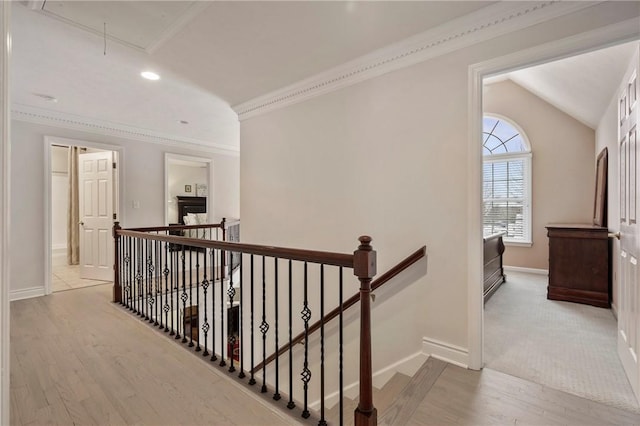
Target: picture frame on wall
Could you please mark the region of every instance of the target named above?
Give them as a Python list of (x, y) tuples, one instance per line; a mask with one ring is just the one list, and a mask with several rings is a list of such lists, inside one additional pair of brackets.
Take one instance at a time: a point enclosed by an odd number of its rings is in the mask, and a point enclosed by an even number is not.
[(185, 193), (191, 193), (192, 191), (192, 186), (190, 185), (185, 185), (184, 190)]
[(208, 196), (208, 189), (207, 184), (197, 184), (195, 185), (196, 191), (196, 196), (200, 197), (204, 197)]

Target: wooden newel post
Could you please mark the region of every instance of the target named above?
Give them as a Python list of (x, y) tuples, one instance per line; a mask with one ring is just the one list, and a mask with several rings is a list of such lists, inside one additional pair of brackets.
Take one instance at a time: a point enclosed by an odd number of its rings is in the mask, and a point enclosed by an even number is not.
[(377, 425), (377, 411), (373, 404), (372, 371), (371, 326), (371, 308), (370, 304), (371, 282), (376, 273), (376, 253), (372, 248), (370, 244), (372, 240), (370, 236), (361, 236), (359, 240), (361, 244), (354, 253), (354, 273), (358, 278), (360, 282), (361, 325), (360, 340), (360, 358), (359, 403), (355, 413), (355, 426), (370, 426)]
[(114, 275), (113, 298), (113, 302), (120, 303), (122, 302), (122, 296), (120, 278), (120, 255), (119, 244), (120, 236), (118, 232), (121, 228), (119, 222), (115, 222), (113, 228), (114, 245), (115, 249), (114, 260)]

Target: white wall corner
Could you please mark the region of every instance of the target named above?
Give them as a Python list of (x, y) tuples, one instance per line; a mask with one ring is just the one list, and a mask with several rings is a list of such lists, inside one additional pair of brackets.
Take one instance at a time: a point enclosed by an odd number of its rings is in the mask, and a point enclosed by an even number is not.
[(469, 368), (469, 353), (467, 349), (431, 338), (425, 337), (423, 339), (423, 347), (422, 351), (425, 356), (429, 356), (465, 368)]
[(45, 289), (44, 285), (39, 287), (33, 287), (24, 289), (14, 290), (10, 291), (9, 295), (10, 301), (14, 301), (26, 299), (43, 296), (45, 295)]
[(538, 1), (534, 2), (499, 2), (459, 18), (450, 21), (427, 31), (343, 64), (291, 85), (266, 94), (232, 107), (241, 121), (270, 111), (327, 93), (464, 48), (512, 32), (595, 5), (597, 1), (568, 2), (550, 1)]
[[(429, 357), (421, 351), (400, 360), (395, 363), (373, 373), (373, 384), (374, 388), (381, 389), (396, 373), (400, 373), (412, 377)], [(359, 390), (359, 380), (344, 387), (344, 396), (353, 399), (357, 399)], [(329, 409), (336, 405), (339, 401), (339, 390), (325, 397), (325, 408)], [(312, 410), (320, 410), (320, 400), (317, 400), (308, 405)]]
[(9, 288), (10, 280), (9, 261), (10, 223), (10, 162), (10, 99), (11, 39), (11, 2), (2, 1), (0, 5), (0, 68), (0, 424), (5, 425), (10, 424), (10, 399), (9, 395), (10, 387), (10, 317)]

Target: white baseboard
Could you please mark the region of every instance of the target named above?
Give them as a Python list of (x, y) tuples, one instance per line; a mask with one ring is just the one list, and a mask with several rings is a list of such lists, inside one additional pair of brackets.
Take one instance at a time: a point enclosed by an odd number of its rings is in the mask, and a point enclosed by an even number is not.
[(10, 301), (14, 301), (31, 298), (43, 296), (45, 295), (45, 287), (32, 287), (30, 288), (15, 290), (11, 290), (9, 293), (9, 297)]
[(520, 272), (533, 274), (542, 275), (548, 276), (549, 272), (545, 269), (530, 268), (511, 266), (505, 266), (503, 267), (506, 273), (507, 272)]
[[(422, 352), (418, 352), (391, 365), (379, 370), (373, 374), (373, 386), (379, 390), (398, 372), (406, 375), (412, 377), (416, 372), (424, 363), (428, 357)], [(350, 384), (344, 388), (344, 395), (349, 398), (354, 399), (358, 397), (359, 387), (359, 381)], [(325, 408), (329, 409), (339, 402), (339, 390), (325, 397)], [(319, 410), (320, 406), (320, 399), (309, 404), (310, 409)]]
[(611, 307), (612, 313), (617, 322), (618, 319), (618, 312), (617, 305), (613, 303), (611, 303)]
[(468, 369), (469, 359), (468, 349), (464, 348), (434, 339), (423, 337), (423, 354), (427, 356), (431, 356), (435, 358)]
[(52, 254), (66, 253), (67, 245), (65, 244), (56, 244), (52, 245)]

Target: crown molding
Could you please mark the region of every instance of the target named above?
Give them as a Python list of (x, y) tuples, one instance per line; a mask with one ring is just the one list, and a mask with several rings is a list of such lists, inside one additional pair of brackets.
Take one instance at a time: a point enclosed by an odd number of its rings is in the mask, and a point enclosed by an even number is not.
[(55, 127), (87, 132), (95, 134), (111, 136), (174, 147), (190, 149), (224, 155), (239, 156), (239, 148), (200, 140), (172, 135), (168, 135), (155, 131), (87, 117), (70, 114), (19, 104), (13, 104), (11, 111), (11, 119), (14, 120)]
[(600, 1), (587, 1), (567, 2), (551, 0), (534, 2), (499, 2), (414, 36), (293, 84), (232, 107), (241, 121), (282, 107), (296, 103), (406, 67), (512, 32), (601, 3)]

